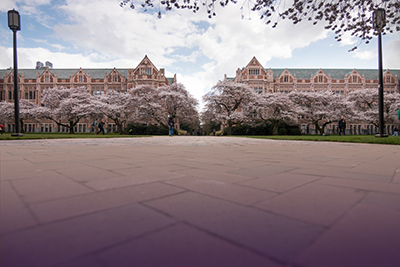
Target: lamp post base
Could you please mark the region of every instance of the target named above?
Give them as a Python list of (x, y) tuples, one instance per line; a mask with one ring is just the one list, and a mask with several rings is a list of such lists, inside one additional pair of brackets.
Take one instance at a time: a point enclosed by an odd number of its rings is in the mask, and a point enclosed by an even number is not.
[(388, 137), (388, 134), (376, 134), (375, 137), (378, 138), (384, 137)]
[(10, 135), (13, 137), (22, 137), (25, 135), (22, 133), (14, 133)]

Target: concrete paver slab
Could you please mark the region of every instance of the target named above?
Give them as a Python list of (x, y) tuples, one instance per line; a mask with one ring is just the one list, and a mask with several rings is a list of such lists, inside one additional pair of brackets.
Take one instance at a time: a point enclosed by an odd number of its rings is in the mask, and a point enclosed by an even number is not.
[(186, 266), (196, 267), (213, 266), (221, 266), (240, 267), (244, 266), (261, 267), (275, 267), (284, 266), (279, 264), (246, 249), (235, 245), (203, 231), (183, 224), (177, 224), (159, 231), (98, 254), (98, 257), (109, 266), (130, 267), (135, 266), (146, 267), (161, 266), (165, 267)]
[(327, 227), (331, 225), (348, 211), (351, 207), (365, 196), (365, 193), (356, 191), (356, 190), (347, 188), (345, 189), (325, 185), (309, 184), (273, 198), (257, 204), (256, 207), (279, 214), (315, 224)]
[(88, 255), (102, 249), (109, 248), (131, 239), (157, 230), (174, 223), (174, 220), (137, 204), (130, 205), (98, 213), (91, 214), (51, 224), (47, 224), (36, 227), (38, 228), (24, 230), (16, 233), (2, 236), (2, 255), (1, 260), (2, 266), (24, 266), (37, 267), (58, 266), (61, 262), (69, 261), (82, 255)]
[(280, 261), (289, 261), (298, 253), (308, 245), (322, 232), (322, 228), (314, 225), (263, 212), (255, 209), (250, 209), (246, 207), (194, 193), (189, 192), (157, 200), (146, 202), (145, 204), (171, 216), (177, 218), (195, 226), (222, 237), (244, 247), (246, 247), (273, 259)]
[(400, 217), (400, 212), (390, 209), (381, 208), (364, 204), (359, 204), (354, 209), (332, 228), (324, 233), (317, 241), (300, 254), (296, 262), (304, 266), (314, 267), (327, 266), (354, 267), (354, 266), (373, 267), (379, 266), (392, 267), (399, 266), (400, 260), (400, 255), (398, 249), (400, 246), (400, 231), (399, 227)]
[(266, 190), (274, 192), (281, 193), (288, 191), (314, 181), (321, 179), (321, 177), (291, 173), (291, 172), (282, 173), (265, 177), (254, 179), (240, 183), (238, 184), (254, 188)]
[(182, 187), (189, 190), (216, 197), (224, 199), (241, 204), (246, 205), (251, 205), (273, 197), (277, 195), (277, 194), (270, 192), (266, 192), (258, 189), (248, 188), (244, 188), (241, 186), (223, 182), (213, 180), (201, 179), (189, 177), (185, 177), (169, 181), (165, 181), (165, 183)]
[(238, 170), (230, 171), (229, 173), (235, 174), (237, 175), (241, 175), (253, 177), (264, 177), (270, 175), (276, 174), (293, 170), (295, 168), (290, 167), (280, 166), (269, 165), (265, 165), (265, 166), (249, 168), (245, 168)]
[(20, 229), (36, 225), (38, 224), (32, 214), (28, 209), (28, 208), (23, 202), (12, 187), (8, 181), (2, 181), (0, 184), (1, 192), (0, 196), (1, 196), (0, 206), (1, 214), (1, 219), (0, 228), (2, 234)]
[(318, 183), (337, 186), (342, 187), (352, 188), (362, 190), (376, 192), (388, 193), (395, 194), (400, 194), (400, 185), (395, 183), (390, 183), (366, 181), (361, 179), (355, 180), (336, 178), (327, 177), (317, 181), (316, 183)]
[(44, 176), (35, 178), (25, 179), (24, 180), (20, 179), (11, 181), (11, 182), (15, 189), (22, 197), (24, 201), (29, 203), (45, 201), (60, 198), (77, 195), (93, 192), (94, 191), (87, 187), (61, 175), (55, 172), (51, 171), (52, 172), (42, 172), (39, 174)]
[(30, 206), (40, 222), (44, 223), (90, 213), (117, 207), (133, 203), (144, 201), (178, 193), (184, 191), (181, 189), (163, 184), (154, 183), (137, 186), (129, 187), (114, 190), (110, 190), (61, 199), (38, 203), (31, 204)]

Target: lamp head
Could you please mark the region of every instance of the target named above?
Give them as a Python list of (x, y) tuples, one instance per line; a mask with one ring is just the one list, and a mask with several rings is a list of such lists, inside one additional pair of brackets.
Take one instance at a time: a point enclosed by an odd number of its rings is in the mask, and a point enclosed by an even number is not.
[(19, 31), (21, 29), (20, 24), (20, 16), (18, 12), (14, 9), (8, 11), (8, 25), (11, 30), (15, 31)]
[(382, 31), (382, 30), (386, 25), (386, 18), (385, 9), (381, 8), (379, 8), (374, 11), (373, 16), (374, 29), (379, 30), (377, 31)]

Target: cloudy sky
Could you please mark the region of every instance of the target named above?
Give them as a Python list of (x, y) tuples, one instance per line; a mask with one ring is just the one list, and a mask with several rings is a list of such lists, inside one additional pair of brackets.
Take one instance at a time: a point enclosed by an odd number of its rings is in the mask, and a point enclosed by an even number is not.
[[(377, 38), (368, 45), (362, 44), (356, 52), (347, 52), (359, 41), (346, 36), (341, 43), (335, 41), (333, 33), (323, 29), (323, 25), (314, 26), (309, 23), (301, 23), (295, 26), (285, 20), (274, 29), (265, 25), (256, 14), (240, 8), (243, 4), (243, 0), (224, 8), (217, 7), (217, 17), (208, 19), (204, 9), (196, 14), (188, 10), (169, 11), (159, 19), (151, 10), (146, 12), (138, 6), (135, 10), (119, 7), (120, 0), (0, 0), (0, 68), (4, 69), (12, 66), (12, 33), (7, 24), (7, 11), (14, 8), (20, 12), (22, 29), (18, 34), (18, 60), (19, 68), (34, 68), (37, 61), (51, 61), (55, 68), (135, 68), (146, 54), (158, 68), (165, 68), (167, 77), (172, 77), (176, 72), (178, 79), (198, 100), (219, 80), (226, 75), (233, 77), (237, 68), (245, 67), (254, 55), (265, 68), (377, 68)], [(400, 33), (384, 36), (384, 68), (400, 69)]]

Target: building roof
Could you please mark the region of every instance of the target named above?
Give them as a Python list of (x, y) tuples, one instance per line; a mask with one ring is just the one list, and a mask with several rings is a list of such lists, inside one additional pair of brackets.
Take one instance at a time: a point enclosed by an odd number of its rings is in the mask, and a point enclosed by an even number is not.
[[(82, 69), (87, 75), (91, 75), (92, 79), (104, 79), (105, 75), (109, 75), (114, 69), (112, 68), (110, 69)], [(21, 75), (23, 74), (26, 79), (36, 79), (38, 75), (42, 75), (46, 70), (46, 68), (42, 68), (40, 69), (18, 69), (18, 74)], [(74, 75), (80, 70), (78, 69), (55, 69), (49, 68), (50, 73), (57, 74), (58, 79), (69, 79), (71, 76), (71, 74)], [(0, 79), (4, 78), (5, 73), (8, 74), (12, 72), (12, 69), (0, 69)], [(116, 69), (121, 75), (128, 76), (128, 69)]]
[[(291, 74), (296, 76), (297, 79), (310, 79), (311, 75), (316, 76), (320, 69), (287, 69)], [(355, 70), (353, 69), (321, 69), (328, 77), (330, 75), (332, 79), (343, 79), (347, 74), (348, 76)], [(362, 76), (363, 74), (366, 80), (374, 79), (378, 80), (379, 73), (377, 69), (354, 69)], [(274, 74), (274, 78), (277, 75), (281, 75), (286, 69), (271, 69)], [(400, 80), (400, 70), (389, 70), (393, 75), (397, 75)], [(268, 69), (265, 70), (268, 71)]]

